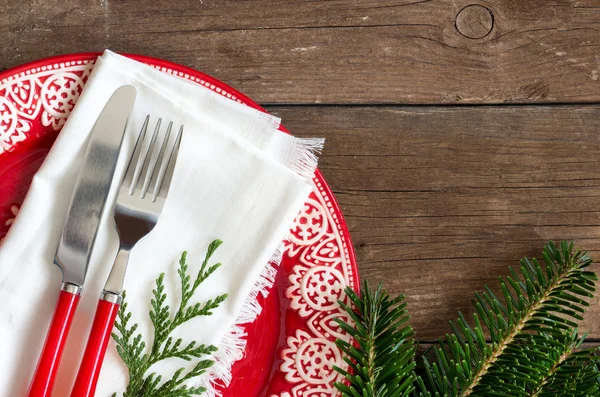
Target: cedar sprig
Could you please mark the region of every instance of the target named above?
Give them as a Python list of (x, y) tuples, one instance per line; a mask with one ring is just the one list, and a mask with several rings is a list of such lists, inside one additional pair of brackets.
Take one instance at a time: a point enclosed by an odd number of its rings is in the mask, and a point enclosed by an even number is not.
[[(176, 311), (172, 314), (170, 307), (166, 304), (167, 294), (164, 281), (165, 277), (164, 272), (157, 278), (155, 287), (152, 292), (151, 309), (149, 314), (153, 327), (153, 340), (149, 345), (144, 341), (140, 333), (137, 333), (138, 324), (130, 324), (132, 314), (127, 311), (127, 302), (124, 301), (119, 311), (115, 327), (116, 331), (112, 334), (119, 354), (129, 371), (129, 384), (122, 397), (188, 397), (197, 396), (207, 391), (202, 387), (189, 387), (184, 383), (205, 373), (214, 364), (211, 359), (201, 359), (217, 351), (216, 346), (199, 344), (195, 341), (184, 343), (181, 338), (174, 339), (171, 335), (176, 328), (189, 321), (200, 316), (210, 316), (227, 297), (225, 293), (203, 303), (189, 304), (198, 288), (221, 266), (220, 262), (208, 267), (208, 262), (222, 241), (216, 240), (209, 245), (204, 261), (193, 281), (188, 273), (187, 252), (183, 253), (179, 262), (178, 274), (181, 282), (181, 299)], [(163, 377), (153, 372), (147, 375), (154, 363), (173, 358), (189, 361), (200, 359), (193, 368), (186, 372), (184, 368), (178, 369), (171, 378), (163, 382)]]

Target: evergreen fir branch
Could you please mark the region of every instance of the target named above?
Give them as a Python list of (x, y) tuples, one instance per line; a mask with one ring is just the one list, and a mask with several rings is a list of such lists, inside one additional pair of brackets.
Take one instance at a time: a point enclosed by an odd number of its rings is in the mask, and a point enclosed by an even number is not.
[(338, 367), (334, 368), (345, 377), (348, 383), (336, 383), (335, 385), (344, 397), (391, 397), (408, 396), (414, 390), (415, 346), (413, 340), (413, 331), (408, 323), (409, 317), (406, 310), (406, 304), (402, 295), (393, 299), (379, 286), (375, 292), (371, 292), (365, 280), (360, 298), (350, 287), (345, 290), (352, 304), (352, 308), (340, 300), (340, 305), (350, 316), (354, 324), (351, 325), (339, 319), (335, 319), (340, 327), (351, 336), (352, 343), (339, 339), (335, 342), (345, 356), (345, 360), (349, 367), (348, 371)]
[(530, 397), (570, 396), (577, 397), (595, 396), (600, 394), (600, 372), (596, 363), (598, 362), (598, 348), (590, 349), (578, 350), (585, 339), (586, 335), (580, 338), (576, 329), (570, 334), (565, 335), (561, 345), (562, 349), (553, 353), (550, 357), (553, 363), (540, 385), (529, 394)]
[[(499, 279), (503, 300), (500, 300), (488, 286), (483, 293), (477, 294), (473, 302), (476, 312), (474, 319), (475, 326), (471, 327), (463, 315), (459, 313), (459, 319), (451, 325), (453, 333), (440, 340), (440, 346), (434, 349), (432, 364), (425, 358), (426, 377), (430, 390), (421, 389), (424, 395), (430, 392), (435, 396), (529, 396), (543, 393), (563, 369), (573, 371), (577, 368), (587, 374), (580, 362), (574, 359), (572, 334), (578, 320), (582, 320), (582, 314), (595, 290), (596, 275), (587, 270), (592, 261), (588, 256), (573, 248), (573, 244), (562, 242), (559, 248), (551, 241), (543, 250), (544, 267), (536, 260), (524, 259), (521, 263), (521, 275), (512, 269), (510, 277)], [(593, 377), (582, 376), (576, 388), (594, 388)], [(491, 343), (486, 341), (484, 327), (490, 335)]]
[[(226, 293), (203, 303), (189, 304), (197, 289), (222, 265), (218, 263), (208, 267), (209, 260), (222, 242), (217, 240), (210, 244), (201, 267), (193, 281), (188, 273), (187, 252), (183, 253), (179, 262), (178, 274), (181, 282), (181, 300), (174, 314), (166, 303), (167, 295), (164, 282), (165, 274), (161, 274), (156, 281), (156, 285), (152, 292), (151, 307), (149, 315), (153, 328), (153, 341), (148, 345), (137, 331), (139, 325), (130, 323), (132, 315), (127, 309), (125, 298), (119, 312), (112, 336), (116, 343), (117, 352), (129, 370), (129, 383), (122, 397), (188, 397), (197, 396), (207, 391), (202, 387), (189, 387), (184, 383), (205, 373), (214, 364), (212, 360), (202, 358), (216, 352), (216, 347), (199, 344), (195, 341), (184, 343), (181, 338), (174, 339), (171, 335), (176, 328), (189, 321), (200, 316), (209, 316), (227, 297)], [(164, 382), (161, 374), (151, 373), (146, 375), (155, 363), (174, 358), (189, 361), (200, 359), (193, 368), (186, 372), (184, 368), (178, 369), (172, 377)]]
[(451, 322), (452, 333), (440, 340), (439, 346), (429, 349), (420, 361), (422, 365), (415, 367), (415, 347), (402, 296), (392, 300), (380, 287), (372, 293), (365, 284), (360, 297), (350, 290), (346, 291), (353, 307), (339, 303), (348, 313), (354, 325), (338, 320), (339, 325), (350, 337), (350, 341), (338, 340), (337, 343), (349, 367), (347, 371), (336, 368), (345, 378), (345, 382), (335, 384), (344, 397), (383, 397), (411, 395), (421, 397), (461, 397), (465, 396), (506, 397), (584, 397), (600, 396), (600, 353), (598, 349), (580, 349), (585, 337), (578, 337), (577, 325), (595, 292), (596, 275), (587, 270), (592, 260), (568, 243), (562, 242), (559, 248), (551, 241), (543, 250), (543, 264), (534, 259), (522, 261), (520, 272), (510, 269), (510, 277), (500, 278), (500, 298), (489, 287), (475, 295), (473, 326), (460, 312), (457, 322)]

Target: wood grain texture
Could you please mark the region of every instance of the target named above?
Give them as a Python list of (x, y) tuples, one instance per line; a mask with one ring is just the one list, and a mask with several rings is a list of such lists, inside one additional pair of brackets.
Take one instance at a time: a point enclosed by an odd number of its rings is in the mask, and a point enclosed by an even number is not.
[[(349, 224), (359, 260), (361, 275), (373, 282), (383, 280), (392, 293), (407, 293), (414, 324), (420, 340), (433, 340), (449, 330), (447, 321), (455, 318), (458, 310), (471, 314), (470, 299), (486, 283), (492, 284), (523, 256), (536, 256), (547, 239), (571, 239), (600, 259), (600, 105), (581, 105), (600, 101), (600, 0), (275, 0), (69, 0), (0, 0), (0, 69), (48, 56), (66, 53), (110, 49), (169, 59), (212, 75), (237, 88), (284, 118), (284, 124), (297, 136), (324, 136), (328, 139), (320, 167), (335, 193)], [(600, 342), (600, 306), (596, 300), (583, 325)], [(556, 102), (574, 103), (570, 106), (528, 106)], [(454, 104), (496, 104), (504, 106), (448, 106)], [(396, 106), (409, 104), (445, 106)], [(480, 8), (490, 11), (491, 19)]]
[[(42, 57), (64, 53), (110, 49), (165, 58), (203, 71), (231, 84), (261, 103), (401, 104), (476, 103), (588, 102), (600, 100), (600, 3), (596, 0), (333, 0), (329, 1), (267, 0), (242, 1), (238, 0), (70, 0), (34, 0), (24, 1), (0, 0), (0, 35), (3, 44), (0, 50), (0, 68), (6, 68)], [(471, 4), (481, 4), (494, 15), (492, 31), (481, 39), (470, 39), (458, 31), (456, 18), (460, 11)]]
[[(392, 293), (403, 293), (407, 295), (414, 326), (420, 339), (431, 340), (450, 330), (447, 321), (457, 317), (457, 310), (472, 314), (470, 299), (486, 283), (497, 287), (497, 276), (508, 275), (508, 266), (515, 266), (523, 256), (540, 256), (543, 245), (549, 240), (571, 239), (600, 261), (600, 106), (503, 106), (489, 107), (271, 107), (271, 111), (284, 119), (284, 124), (295, 134), (301, 136), (324, 136), (328, 139), (319, 166), (334, 191), (348, 223), (356, 250), (361, 276), (373, 282), (383, 281)], [(591, 331), (591, 338), (600, 338), (600, 306), (597, 298), (588, 313), (583, 328)], [(600, 264), (593, 267), (600, 272)]]

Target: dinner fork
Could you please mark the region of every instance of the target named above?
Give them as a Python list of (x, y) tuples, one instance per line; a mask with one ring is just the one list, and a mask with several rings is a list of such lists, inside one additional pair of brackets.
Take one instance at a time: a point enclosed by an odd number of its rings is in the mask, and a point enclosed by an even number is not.
[(118, 192), (115, 208), (115, 222), (120, 240), (120, 247), (109, 276), (99, 299), (90, 335), (72, 392), (70, 397), (93, 397), (109, 339), (122, 300), (123, 286), (130, 253), (136, 244), (151, 232), (155, 226), (162, 211), (172, 179), (174, 166), (181, 142), (183, 131), (182, 125), (174, 140), (170, 139), (173, 122), (169, 123), (161, 144), (157, 144), (162, 119), (158, 120), (148, 144), (146, 137), (150, 117), (147, 115), (137, 139), (134, 150)]

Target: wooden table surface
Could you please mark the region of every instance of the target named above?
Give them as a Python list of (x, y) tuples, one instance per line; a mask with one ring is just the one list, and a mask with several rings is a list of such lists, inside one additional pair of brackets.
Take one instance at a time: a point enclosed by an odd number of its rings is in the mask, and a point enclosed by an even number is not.
[[(570, 239), (600, 259), (600, 0), (211, 0), (22, 0), (0, 0), (0, 70), (56, 54), (108, 49), (163, 58), (201, 70), (241, 90), (279, 116), (291, 132), (299, 136), (325, 136), (328, 140), (319, 166), (334, 191), (347, 220), (356, 249), (361, 275), (373, 283), (382, 280), (392, 293), (406, 293), (419, 340), (430, 341), (449, 331), (447, 321), (455, 318), (458, 310), (471, 313), (470, 298), (486, 283), (496, 284), (497, 276), (508, 274), (507, 265), (516, 265), (519, 257), (539, 255), (546, 240)], [(596, 298), (582, 326), (591, 332), (591, 341), (600, 342), (600, 303)]]

